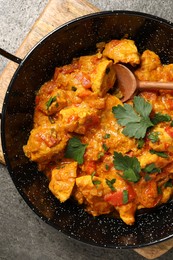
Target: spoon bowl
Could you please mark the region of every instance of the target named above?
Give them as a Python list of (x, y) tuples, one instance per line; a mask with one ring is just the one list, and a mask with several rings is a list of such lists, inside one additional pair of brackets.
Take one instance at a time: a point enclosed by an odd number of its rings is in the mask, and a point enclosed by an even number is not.
[(135, 76), (132, 71), (125, 66), (121, 64), (116, 64), (115, 67), (116, 72), (117, 76), (117, 87), (121, 92), (123, 96), (121, 100), (122, 102), (126, 102), (127, 101), (134, 95), (137, 90), (139, 91), (146, 90), (156, 90), (160, 89), (173, 90), (173, 82), (167, 82), (139, 81)]

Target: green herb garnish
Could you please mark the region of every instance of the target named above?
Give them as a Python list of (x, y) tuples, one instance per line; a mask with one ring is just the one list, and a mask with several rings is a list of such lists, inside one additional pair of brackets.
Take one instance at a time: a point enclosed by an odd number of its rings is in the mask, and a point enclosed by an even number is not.
[(80, 139), (76, 138), (78, 137), (74, 137), (70, 139), (69, 139), (65, 153), (65, 157), (67, 158), (71, 158), (78, 162), (80, 164), (84, 163), (83, 162), (83, 158), (87, 145), (88, 144), (82, 144), (80, 140)]
[(123, 190), (123, 204), (127, 204), (128, 202), (128, 191), (127, 190)]
[(164, 185), (165, 189), (167, 187), (173, 187), (173, 184), (171, 180), (167, 181)]
[(102, 183), (101, 182), (100, 180), (93, 180), (94, 177), (96, 173), (95, 171), (91, 174), (91, 178), (93, 185), (97, 186)]
[(148, 164), (143, 170), (145, 172), (150, 174), (158, 172), (156, 173), (159, 173), (161, 172), (161, 169), (157, 167), (156, 167), (155, 163), (150, 163), (152, 164)]
[(152, 132), (148, 135), (148, 139), (153, 143), (157, 143), (155, 142), (159, 141), (159, 132), (158, 132), (154, 131), (156, 132)]
[(171, 116), (167, 114), (162, 114), (159, 112), (155, 114), (154, 117), (151, 118), (151, 122), (155, 125), (161, 122), (167, 122), (171, 121)]
[(114, 159), (113, 161), (115, 169), (123, 171), (123, 175), (121, 175), (121, 177), (131, 182), (138, 182), (141, 177), (139, 173), (140, 173), (141, 169), (140, 164), (137, 158), (135, 157), (124, 156), (120, 153), (114, 152)]
[(104, 153), (103, 152), (99, 152), (97, 158), (100, 159), (104, 156)]
[(152, 108), (151, 104), (147, 102), (144, 98), (135, 95), (134, 100), (134, 107), (129, 104), (124, 104), (124, 106), (119, 105), (117, 106), (112, 108), (112, 111), (119, 124), (124, 127), (122, 133), (127, 136), (131, 137), (135, 137), (137, 139), (144, 138), (146, 134), (147, 129), (152, 126), (153, 126), (153, 124), (150, 119), (149, 116), (151, 112)]
[(138, 149), (142, 149), (144, 145), (145, 142), (144, 139), (138, 139), (137, 142), (137, 147)]
[(108, 151), (109, 147), (107, 147), (107, 146), (104, 142), (102, 146), (104, 150), (104, 151)]
[(144, 177), (145, 181), (147, 181), (151, 180), (151, 178), (149, 174), (147, 172)]
[(112, 191), (115, 191), (116, 190), (114, 186), (113, 185), (116, 181), (116, 179), (114, 179), (110, 180), (106, 179), (106, 183)]
[(106, 133), (103, 137), (105, 139), (106, 139), (110, 138), (110, 134)]
[(47, 110), (48, 110), (52, 103), (56, 101), (56, 96), (52, 97), (50, 97), (50, 99), (46, 102), (46, 106)]
[(160, 157), (165, 158), (169, 158), (169, 156), (166, 152), (158, 151), (157, 151), (153, 149), (151, 149), (150, 152), (151, 154), (155, 154), (159, 156)]
[(109, 168), (109, 165), (105, 164), (105, 169), (108, 170), (109, 170), (110, 166)]

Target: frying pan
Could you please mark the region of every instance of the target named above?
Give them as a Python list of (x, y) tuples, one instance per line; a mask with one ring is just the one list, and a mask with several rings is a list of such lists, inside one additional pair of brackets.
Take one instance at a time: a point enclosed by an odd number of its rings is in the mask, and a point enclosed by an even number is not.
[(137, 248), (157, 243), (173, 237), (173, 202), (171, 201), (162, 206), (146, 212), (137, 213), (136, 218), (136, 223), (132, 226), (128, 226), (120, 220), (107, 216), (93, 217), (86, 213), (81, 206), (71, 200), (61, 204), (51, 193), (48, 188), (48, 181), (44, 174), (37, 170), (37, 165), (26, 158), (22, 148), (26, 143), (33, 124), (34, 101), (36, 92), (44, 82), (50, 80), (53, 75), (55, 67), (64, 65), (71, 62), (72, 58), (96, 52), (96, 43), (113, 39), (120, 39), (125, 35), (134, 40), (138, 48), (139, 52), (149, 49), (157, 53), (161, 58), (162, 64), (173, 63), (173, 24), (167, 21), (157, 17), (139, 12), (125, 11), (105, 11), (78, 18), (58, 28), (49, 34), (34, 47), (23, 60), (13, 56), (12, 60), (20, 64), (14, 75), (8, 88), (3, 105), (1, 130), (2, 146), (7, 167), (14, 184), (21, 195), (26, 202), (37, 215), (47, 223), (72, 238), (76, 239), (85, 243), (100, 247), (117, 248)]

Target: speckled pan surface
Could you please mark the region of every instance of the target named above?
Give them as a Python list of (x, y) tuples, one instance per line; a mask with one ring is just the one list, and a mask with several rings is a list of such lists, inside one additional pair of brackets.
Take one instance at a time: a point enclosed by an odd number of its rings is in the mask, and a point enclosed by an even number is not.
[(95, 51), (95, 44), (98, 42), (122, 37), (126, 34), (135, 41), (140, 52), (146, 49), (154, 50), (161, 57), (162, 63), (173, 63), (173, 25), (165, 20), (149, 15), (134, 12), (122, 11), (103, 12), (83, 17), (75, 20), (61, 27), (54, 31), (42, 40), (26, 57), (20, 65), (11, 82), (7, 92), (3, 107), (2, 120), (2, 144), (7, 166), (12, 179), (16, 187), (23, 198), (33, 211), (49, 224), (71, 237), (83, 242), (97, 246), (113, 248), (131, 248), (140, 247), (156, 243), (172, 237), (173, 235), (173, 202), (170, 202), (163, 206), (146, 213), (136, 215), (136, 223), (132, 226), (127, 226), (120, 220), (105, 216), (98, 217), (94, 218), (86, 213), (83, 209), (74, 202), (70, 200), (61, 205), (54, 197), (48, 189), (48, 182), (45, 176), (40, 172), (38, 172), (35, 164), (30, 162), (24, 155), (22, 147), (26, 142), (32, 127), (35, 93), (41, 85), (52, 77), (55, 67), (69, 63), (73, 57), (91, 53)]

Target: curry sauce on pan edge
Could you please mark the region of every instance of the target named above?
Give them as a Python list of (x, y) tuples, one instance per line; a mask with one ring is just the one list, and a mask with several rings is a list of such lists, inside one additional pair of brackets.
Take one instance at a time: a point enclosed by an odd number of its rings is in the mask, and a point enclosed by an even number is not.
[(33, 128), (30, 134), (27, 144), (23, 147), (25, 154), (31, 161), (35, 161), (38, 165), (38, 169), (44, 172), (49, 180), (49, 190), (63, 203), (72, 196), (80, 204), (84, 205), (85, 210), (94, 216), (118, 212), (121, 219), (128, 225), (132, 225), (135, 221), (135, 213), (137, 209), (153, 208), (167, 202), (172, 198), (173, 190), (173, 91), (158, 90), (154, 92), (144, 91), (135, 96), (125, 104), (121, 102), (122, 93), (115, 88), (116, 80), (115, 63), (121, 63), (126, 64), (132, 68), (138, 80), (173, 82), (173, 64), (162, 65), (159, 56), (150, 50), (146, 50), (140, 55), (133, 40), (125, 39), (121, 40), (112, 40), (107, 43), (98, 43), (96, 54), (74, 58), (71, 64), (56, 68), (53, 78), (42, 86), (36, 96)]

